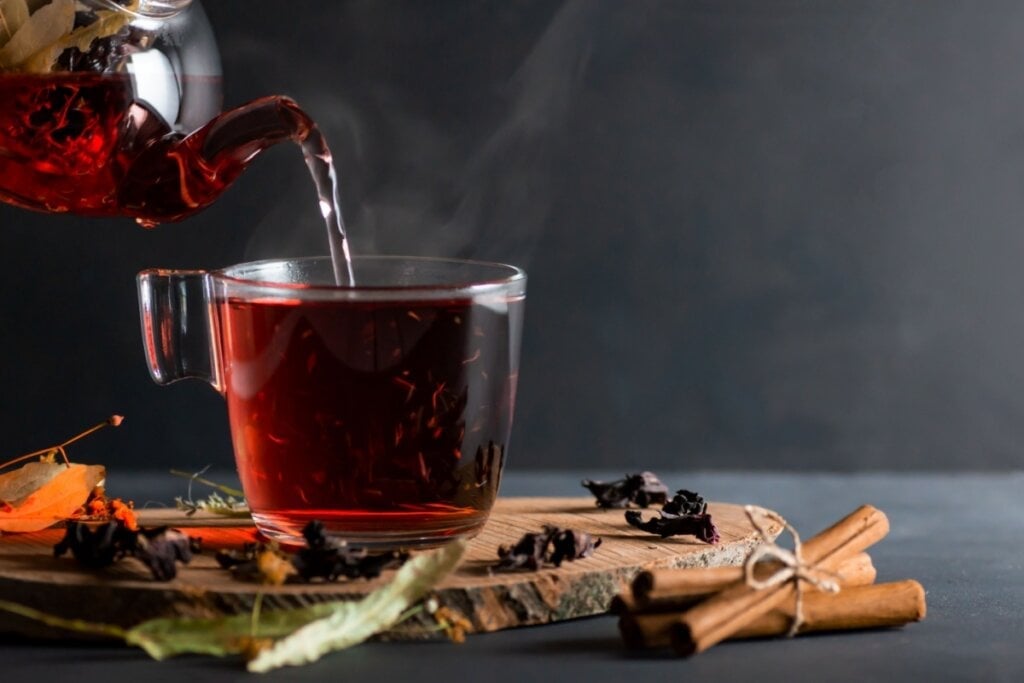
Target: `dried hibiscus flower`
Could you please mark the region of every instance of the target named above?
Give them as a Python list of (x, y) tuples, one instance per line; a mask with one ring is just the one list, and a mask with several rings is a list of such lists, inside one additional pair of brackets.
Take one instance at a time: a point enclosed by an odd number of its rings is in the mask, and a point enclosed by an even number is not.
[(625, 508), (632, 504), (645, 508), (653, 504), (664, 504), (668, 499), (669, 489), (658, 478), (653, 472), (645, 471), (636, 474), (626, 475), (623, 479), (610, 482), (601, 482), (590, 480), (584, 480), (580, 483), (595, 496), (597, 505), (603, 508)]
[(705, 542), (715, 544), (721, 539), (713, 521), (711, 515), (707, 513), (707, 504), (699, 494), (684, 489), (678, 491), (671, 501), (665, 504), (657, 516), (644, 521), (640, 512), (634, 510), (626, 511), (625, 519), (631, 526), (665, 538), (677, 535), (692, 535)]
[(176, 577), (177, 571), (177, 563), (188, 563), (192, 560), (194, 546), (189, 537), (177, 529), (165, 527), (152, 529), (140, 529), (136, 535), (136, 544), (132, 551), (134, 557), (147, 565), (155, 579), (159, 581), (168, 581)]
[(684, 489), (678, 490), (673, 498), (663, 506), (661, 511), (664, 516), (697, 515), (702, 515), (706, 514), (707, 504), (703, 497), (697, 493)]
[(194, 541), (180, 531), (166, 527), (150, 529), (131, 529), (123, 521), (116, 519), (100, 525), (94, 525), (73, 521), (67, 524), (64, 537), (54, 548), (54, 555), (59, 557), (70, 551), (73, 557), (82, 565), (91, 569), (99, 569), (109, 566), (127, 556), (132, 556), (147, 566), (156, 580), (165, 581), (173, 579), (177, 573), (177, 563), (188, 563), (198, 548)]
[(540, 533), (527, 533), (513, 546), (499, 546), (498, 550), (499, 562), (493, 567), (494, 571), (536, 570), (541, 568), (545, 563), (550, 542), (550, 538), (546, 532)]
[(372, 579), (380, 575), (383, 570), (401, 565), (408, 558), (408, 554), (393, 552), (372, 555), (364, 548), (357, 548), (349, 546), (327, 535), (321, 522), (311, 520), (302, 531), (308, 547), (299, 550), (292, 559), (292, 563), (300, 576), (307, 581), (320, 578), (330, 581), (334, 581), (343, 576), (350, 579), (361, 578)]
[(92, 569), (99, 569), (111, 565), (131, 552), (135, 545), (135, 534), (116, 521), (112, 521), (96, 526), (92, 526), (78, 522), (69, 522), (66, 527), (64, 538), (54, 546), (54, 556), (59, 557), (70, 551), (75, 559), (83, 566)]
[(366, 549), (349, 546), (327, 535), (321, 522), (312, 521), (302, 530), (307, 545), (289, 558), (275, 543), (265, 544), (247, 544), (240, 550), (224, 550), (217, 553), (215, 558), (221, 567), (230, 570), (239, 579), (280, 586), (295, 575), (306, 581), (317, 579), (335, 581), (342, 577), (352, 579), (361, 578), (372, 579), (380, 575), (383, 570), (399, 566), (409, 557), (403, 553), (391, 552), (371, 555)]
[(101, 485), (105, 477), (105, 469), (101, 466), (70, 463), (65, 449), (68, 445), (106, 426), (119, 426), (124, 418), (116, 415), (80, 434), (57, 445), (21, 456), (0, 465), (0, 469), (28, 460), (37, 459), (9, 472), (0, 474), (0, 532), (31, 532), (44, 529), (76, 515), (97, 486)]
[(551, 539), (552, 549), (549, 561), (558, 568), (564, 560), (572, 561), (590, 556), (601, 543), (601, 538), (595, 539), (589, 534), (568, 529), (563, 530), (555, 529)]
[(523, 570), (534, 571), (546, 566), (560, 567), (563, 561), (572, 561), (590, 556), (601, 543), (601, 538), (594, 538), (587, 533), (545, 525), (541, 533), (526, 533), (514, 546), (499, 546), (498, 551), (499, 561), (492, 567), (492, 571), (505, 572)]

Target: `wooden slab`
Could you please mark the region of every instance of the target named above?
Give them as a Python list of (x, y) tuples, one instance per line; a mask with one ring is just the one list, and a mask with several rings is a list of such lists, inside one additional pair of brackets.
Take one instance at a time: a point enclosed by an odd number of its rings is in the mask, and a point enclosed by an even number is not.
[[(607, 611), (611, 598), (641, 569), (656, 567), (701, 567), (739, 564), (757, 540), (741, 506), (711, 502), (709, 509), (720, 532), (721, 542), (713, 546), (688, 537), (661, 539), (627, 526), (622, 510), (597, 510), (591, 498), (500, 498), (485, 529), (471, 542), (463, 563), (438, 589), (439, 601), (469, 617), (477, 633), (593, 615)], [(169, 583), (154, 582), (145, 568), (130, 558), (99, 572), (83, 570), (69, 557), (53, 558), (52, 547), (63, 535), (63, 530), (0, 537), (0, 599), (22, 603), (53, 614), (129, 626), (154, 617), (181, 616), (208, 617), (251, 611), (258, 586), (240, 582), (215, 564), (213, 549), (238, 546), (256, 539), (256, 531), (248, 523), (216, 517), (188, 517), (174, 510), (145, 510), (140, 515), (143, 526), (170, 524), (203, 539), (204, 550)], [(514, 544), (524, 533), (538, 531), (545, 523), (587, 532), (602, 538), (602, 544), (592, 557), (535, 572), (491, 574), (488, 570), (497, 557), (497, 546)], [(388, 579), (388, 574), (377, 580), (303, 584), (264, 588), (263, 609), (294, 607), (321, 601), (358, 598)], [(47, 637), (75, 637), (0, 611), (0, 632)], [(394, 637), (426, 637), (428, 622), (405, 624)], [(781, 530), (771, 527), (773, 537)]]

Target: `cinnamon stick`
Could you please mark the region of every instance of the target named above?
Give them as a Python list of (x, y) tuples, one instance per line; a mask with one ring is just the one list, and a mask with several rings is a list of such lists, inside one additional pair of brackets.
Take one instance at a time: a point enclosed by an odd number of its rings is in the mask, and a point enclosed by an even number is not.
[[(677, 654), (685, 656), (701, 652), (734, 635), (777, 607), (793, 602), (795, 593), (794, 582), (788, 581), (759, 590), (742, 583), (724, 590), (682, 614), (671, 630), (672, 645)], [(879, 509), (864, 505), (803, 544), (802, 556), (805, 563), (827, 571), (835, 571), (843, 560), (863, 551), (888, 533), (889, 525), (887, 517)]]
[[(804, 595), (802, 608), (803, 618), (799, 633), (877, 628), (899, 626), (923, 619), (926, 613), (925, 591), (917, 581), (907, 580), (893, 583), (845, 587), (837, 595), (810, 590)], [(619, 625), (625, 645), (632, 649), (656, 648), (670, 646), (672, 630), (679, 622), (681, 613), (628, 613), (620, 616)], [(735, 639), (784, 635), (789, 631), (792, 622), (794, 605), (787, 603), (755, 620), (729, 637)]]
[[(642, 571), (633, 581), (631, 594), (623, 594), (613, 599), (611, 611), (617, 615), (627, 611), (647, 613), (680, 612), (724, 589), (744, 581), (744, 570), (742, 566), (729, 566), (697, 569), (661, 569)], [(859, 586), (873, 583), (877, 573), (868, 554), (863, 552), (841, 561), (836, 571), (839, 583), (844, 586)], [(782, 565), (777, 562), (767, 562), (763, 568), (759, 567), (756, 575), (762, 578), (779, 570)]]

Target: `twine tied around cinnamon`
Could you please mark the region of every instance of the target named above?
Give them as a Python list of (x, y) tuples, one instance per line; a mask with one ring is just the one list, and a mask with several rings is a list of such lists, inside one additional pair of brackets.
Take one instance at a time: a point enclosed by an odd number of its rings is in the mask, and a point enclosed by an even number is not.
[[(744, 563), (744, 573), (746, 585), (755, 590), (763, 590), (790, 581), (794, 582), (795, 596), (794, 612), (790, 628), (785, 637), (796, 636), (804, 622), (802, 609), (803, 601), (803, 583), (805, 582), (822, 591), (837, 594), (840, 590), (837, 574), (802, 561), (802, 545), (798, 532), (782, 517), (774, 512), (746, 505), (744, 509), (750, 522), (761, 537), (762, 542), (751, 551)], [(783, 548), (772, 541), (766, 530), (755, 516), (758, 511), (762, 516), (781, 525), (793, 537), (793, 551)], [(756, 565), (763, 560), (776, 560), (782, 565), (777, 571), (763, 579), (756, 578), (754, 572)]]

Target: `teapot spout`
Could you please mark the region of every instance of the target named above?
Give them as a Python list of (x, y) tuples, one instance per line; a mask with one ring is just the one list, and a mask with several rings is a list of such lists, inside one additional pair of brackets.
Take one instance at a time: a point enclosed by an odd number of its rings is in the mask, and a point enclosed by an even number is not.
[[(261, 152), (281, 142), (292, 141), (302, 145), (316, 126), (292, 99), (280, 96), (260, 98), (222, 114), (188, 136), (168, 135), (143, 149), (127, 169), (119, 189), (119, 202), (143, 227), (152, 227), (160, 223), (179, 221), (209, 206), (226, 190)], [(141, 132), (151, 118), (146, 110), (129, 115), (130, 125)], [(148, 135), (142, 134), (136, 137), (146, 139)]]

